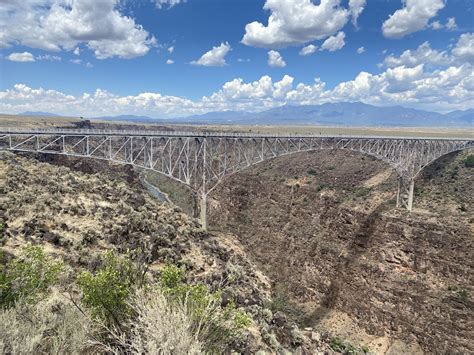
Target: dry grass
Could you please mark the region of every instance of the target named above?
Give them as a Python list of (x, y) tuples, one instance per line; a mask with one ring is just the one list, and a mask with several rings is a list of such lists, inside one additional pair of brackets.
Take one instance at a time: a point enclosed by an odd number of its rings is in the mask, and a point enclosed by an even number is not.
[(73, 123), (81, 121), (79, 118), (51, 117), (31, 116), (24, 116), (10, 115), (0, 114), (0, 127), (7, 128), (52, 128), (60, 126), (63, 127), (74, 127)]
[(34, 306), (18, 303), (15, 307), (0, 311), (0, 354), (82, 354), (88, 349), (91, 337), (95, 330), (90, 318), (59, 294), (54, 294)]
[(114, 330), (110, 331), (115, 345), (103, 344), (104, 349), (113, 353), (123, 352), (127, 353), (150, 354), (198, 354), (202, 352), (202, 346), (198, 338), (198, 334), (195, 330), (194, 323), (185, 307), (177, 304), (171, 304), (161, 291), (158, 290), (147, 293), (141, 290), (136, 295), (131, 302), (133, 308), (136, 313), (136, 318), (128, 325), (129, 331), (125, 332)]

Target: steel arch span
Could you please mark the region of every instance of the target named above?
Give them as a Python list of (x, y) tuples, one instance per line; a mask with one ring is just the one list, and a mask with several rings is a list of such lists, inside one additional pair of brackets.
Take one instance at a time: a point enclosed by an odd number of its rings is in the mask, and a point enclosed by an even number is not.
[(55, 154), (100, 159), (137, 166), (141, 168), (150, 169), (183, 183), (193, 189), (201, 197), (201, 220), (205, 228), (207, 224), (206, 215), (207, 195), (227, 176), (260, 162), (280, 156), (309, 151), (329, 149), (345, 149), (373, 156), (392, 166), (399, 176), (399, 186), (397, 196), (397, 206), (412, 210), (413, 200), (414, 180), (423, 168), (440, 157), (452, 152), (474, 147), (474, 140), (469, 138), (392, 137), (372, 136), (277, 135), (226, 133), (130, 131), (94, 130), (8, 130), (0, 128), (0, 149), (15, 151)]

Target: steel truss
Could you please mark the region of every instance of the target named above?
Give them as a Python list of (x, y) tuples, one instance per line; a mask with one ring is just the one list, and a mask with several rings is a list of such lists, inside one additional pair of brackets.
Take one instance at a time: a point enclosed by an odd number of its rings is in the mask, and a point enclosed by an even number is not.
[(344, 149), (359, 152), (376, 157), (393, 167), (400, 177), (397, 198), (397, 206), (406, 208), (411, 211), (413, 204), (414, 180), (423, 168), (445, 154), (474, 146), (474, 140), (453, 138), (426, 138), (304, 135), (256, 135), (252, 134), (176, 132), (71, 130), (37, 130), (33, 131), (0, 129), (0, 149), (16, 151), (55, 154), (102, 159), (119, 163), (129, 164), (142, 168), (153, 170), (188, 186), (197, 193), (201, 201), (201, 220), (205, 228), (207, 224), (206, 217), (207, 195), (226, 177), (248, 167), (266, 160), (285, 155), (316, 150)]

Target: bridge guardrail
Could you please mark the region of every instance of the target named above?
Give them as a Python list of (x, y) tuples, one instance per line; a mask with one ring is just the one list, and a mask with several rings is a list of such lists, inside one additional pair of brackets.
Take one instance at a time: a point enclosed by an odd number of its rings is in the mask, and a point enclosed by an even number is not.
[(0, 128), (0, 134), (37, 134), (72, 135), (76, 134), (81, 135), (104, 135), (127, 136), (143, 136), (190, 137), (218, 138), (222, 137), (231, 138), (313, 138), (332, 138), (363, 139), (378, 139), (401, 140), (450, 140), (469, 141), (474, 140), (474, 137), (441, 137), (419, 136), (384, 136), (362, 135), (350, 135), (336, 134), (330, 135), (324, 134), (301, 134), (297, 133), (281, 134), (255, 134), (245, 133), (223, 132), (176, 131), (159, 131), (137, 130), (108, 130), (86, 129), (20, 129)]

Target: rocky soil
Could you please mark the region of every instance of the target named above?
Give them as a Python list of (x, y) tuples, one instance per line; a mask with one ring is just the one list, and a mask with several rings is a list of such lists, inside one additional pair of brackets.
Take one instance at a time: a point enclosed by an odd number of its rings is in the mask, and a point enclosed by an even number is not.
[(150, 196), (140, 184), (138, 175), (132, 168), (121, 166), (109, 166), (99, 161), (70, 159), (63, 157), (14, 155), (6, 152), (0, 152), (0, 224), (2, 228), (0, 235), (0, 250), (9, 257), (16, 255), (25, 243), (41, 244), (49, 254), (60, 257), (76, 270), (86, 269), (93, 270), (98, 266), (100, 254), (105, 250), (112, 249), (131, 255), (135, 260), (148, 263), (150, 274), (158, 274), (161, 268), (168, 263), (186, 266), (189, 282), (204, 282), (212, 289), (221, 288), (223, 303), (234, 302), (254, 319), (243, 343), (234, 345), (236, 350), (251, 353), (261, 350), (269, 353), (288, 350), (304, 353), (316, 353), (329, 350), (331, 338), (327, 332), (317, 332), (312, 329), (300, 330), (295, 322), (282, 310), (273, 306), (270, 281), (248, 257), (238, 239), (227, 233), (206, 233), (201, 230), (197, 221), (189, 217), (178, 207), (168, 204), (162, 204)]
[(309, 326), (338, 334), (377, 353), (395, 354), (406, 353), (434, 353), (457, 354), (474, 352), (473, 311), (473, 233), (474, 227), (472, 169), (464, 166), (463, 160), (467, 153), (447, 156), (426, 169), (416, 182), (415, 212), (395, 209), (396, 176), (384, 163), (362, 155), (340, 151), (307, 153), (268, 161), (233, 176), (215, 190), (210, 203), (210, 225), (216, 230), (234, 233), (248, 255), (271, 280), (273, 297), (301, 327)]
[(60, 256), (76, 269), (94, 269), (98, 264), (98, 254), (107, 249), (114, 249), (148, 263), (151, 274), (157, 273), (168, 262), (186, 266), (190, 281), (204, 282), (214, 289), (223, 287), (223, 302), (234, 302), (248, 312), (254, 320), (244, 342), (235, 346), (236, 350), (251, 353), (261, 350), (271, 353), (289, 351), (298, 353), (349, 352), (388, 354), (446, 353), (457, 354), (473, 352), (473, 233), (474, 227), (472, 170), (464, 166), (463, 160), (467, 153), (450, 155), (429, 166), (416, 182), (415, 212), (410, 213), (395, 208), (396, 176), (384, 163), (369, 157), (341, 151), (324, 151), (279, 158), (259, 165), (228, 178), (212, 195), (209, 203), (211, 233), (202, 232), (197, 221), (183, 212), (193, 210), (188, 192), (181, 193), (172, 183), (166, 185), (167, 193), (184, 205), (184, 209), (170, 204), (162, 204), (148, 194), (139, 181), (138, 173), (129, 167), (108, 165), (99, 161), (50, 156), (23, 156), (0, 152), (0, 222), (3, 230), (0, 245), (3, 252), (13, 256), (27, 242), (43, 245), (49, 253)]

